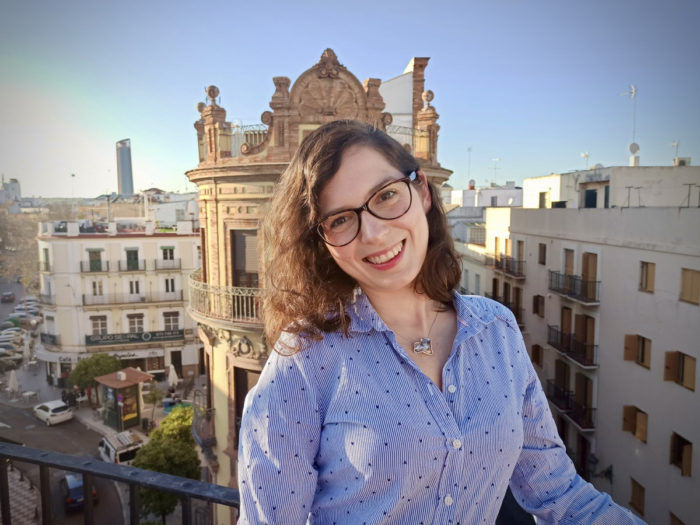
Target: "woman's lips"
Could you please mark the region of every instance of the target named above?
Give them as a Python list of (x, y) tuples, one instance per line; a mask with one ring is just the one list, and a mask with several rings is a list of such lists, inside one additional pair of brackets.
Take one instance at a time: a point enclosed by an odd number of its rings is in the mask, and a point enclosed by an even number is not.
[(404, 246), (404, 241), (401, 241), (394, 246), (388, 250), (376, 256), (371, 256), (365, 257), (366, 261), (374, 265), (380, 265), (385, 264), (391, 261), (397, 257), (402, 251)]

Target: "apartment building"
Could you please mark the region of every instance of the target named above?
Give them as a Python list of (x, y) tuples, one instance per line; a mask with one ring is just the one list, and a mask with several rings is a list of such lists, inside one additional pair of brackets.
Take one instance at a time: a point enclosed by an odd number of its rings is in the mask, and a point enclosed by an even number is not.
[[(212, 85), (207, 89), (208, 103), (199, 104), (201, 118), (195, 124), (199, 148), (199, 166), (187, 173), (189, 180), (197, 185), (199, 194), (199, 219), (201, 226), (202, 266), (189, 279), (189, 313), (198, 324), (200, 337), (204, 345), (208, 387), (196, 404), (193, 434), (202, 449), (209, 479), (218, 484), (236, 487), (238, 433), (245, 395), (256, 382), (273, 344), (263, 339), (260, 312), (260, 299), (264, 278), (261, 257), (265, 247), (264, 232), (259, 228), (275, 184), (303, 138), (314, 129), (333, 120), (348, 118), (367, 122), (387, 131), (414, 153), (429, 178), (441, 185), (452, 173), (437, 162), (438, 114), (431, 104), (433, 93), (424, 89), (424, 74), (428, 58), (414, 58), (400, 76), (387, 83), (371, 78), (361, 82), (341, 64), (333, 51), (327, 48), (316, 65), (305, 71), (293, 84), (288, 77), (273, 77), (275, 90), (270, 102), (271, 111), (263, 112), (260, 125), (240, 126), (226, 121), (226, 110), (217, 104), (219, 89)], [(215, 508), (216, 523), (232, 523), (236, 520), (228, 508)], [(392, 114), (386, 112), (382, 89), (399, 115), (399, 125), (392, 124)]]
[(192, 221), (179, 221), (175, 227), (157, 228), (155, 222), (136, 219), (117, 219), (108, 223), (61, 221), (39, 223), (38, 235), (40, 295), (39, 299), (43, 306), (44, 321), (35, 356), (45, 365), (47, 381), (63, 388), (67, 376), (79, 360), (100, 352), (117, 356), (124, 364), (163, 377), (170, 364), (174, 365), (179, 377), (186, 379), (199, 376), (201, 345), (196, 337), (196, 325), (186, 314), (188, 276), (199, 264), (199, 233), (192, 230)]
[(477, 279), (488, 284), (479, 292), (509, 305), (520, 322), (530, 355), (548, 398), (562, 438), (580, 474), (652, 524), (693, 524), (700, 510), (698, 473), (700, 468), (700, 399), (696, 390), (697, 335), (700, 318), (700, 168), (685, 166), (659, 167), (608, 167), (524, 180), (523, 208), (485, 210), (485, 245), (458, 243), (465, 267), (464, 286), (474, 293)]

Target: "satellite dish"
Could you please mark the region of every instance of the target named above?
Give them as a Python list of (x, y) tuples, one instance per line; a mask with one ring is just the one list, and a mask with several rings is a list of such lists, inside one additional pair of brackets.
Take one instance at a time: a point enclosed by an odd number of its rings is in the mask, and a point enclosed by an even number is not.
[(638, 144), (634, 142), (630, 144), (629, 149), (629, 150), (633, 155), (637, 153), (639, 150), (640, 149)]

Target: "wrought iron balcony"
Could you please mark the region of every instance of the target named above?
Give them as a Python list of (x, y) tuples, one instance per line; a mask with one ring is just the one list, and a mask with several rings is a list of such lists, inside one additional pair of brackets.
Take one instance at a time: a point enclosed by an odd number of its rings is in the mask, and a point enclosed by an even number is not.
[(525, 278), (525, 272), (524, 274), (525, 264), (524, 260), (515, 259), (511, 257), (503, 257), (501, 258), (503, 269), (505, 274), (518, 279), (522, 279)]
[(546, 395), (552, 402), (556, 406), (563, 411), (567, 411), (571, 410), (572, 404), (572, 395), (571, 391), (565, 389), (554, 381), (550, 379), (546, 383)]
[(88, 261), (80, 261), (80, 269), (81, 273), (90, 273), (109, 272), (109, 261), (95, 260)]
[(488, 298), (502, 303), (503, 301), (502, 297), (500, 297), (496, 294), (495, 294), (488, 292), (484, 292), (484, 296)]
[(82, 299), (83, 306), (104, 305), (161, 302), (178, 301), (183, 301), (183, 292), (180, 290), (173, 292), (155, 292), (131, 294), (109, 294), (95, 295), (83, 294)]
[(590, 304), (594, 305), (599, 303), (599, 299), (600, 281), (592, 281), (584, 280), (579, 276), (562, 274), (561, 272), (549, 270), (549, 289), (562, 295), (569, 297), (585, 304)]
[(201, 281), (200, 268), (189, 275), (189, 307), (193, 314), (198, 314), (207, 318), (231, 322), (242, 323), (261, 324), (260, 307), (262, 290), (258, 288), (220, 286), (214, 285)]
[(118, 263), (118, 268), (120, 272), (145, 271), (146, 265), (144, 259), (129, 259), (125, 260), (120, 260)]
[(181, 268), (181, 261), (178, 257), (178, 259), (154, 259), (154, 266), (157, 271), (164, 270), (176, 270)]
[(595, 414), (595, 409), (586, 406), (572, 399), (571, 402), (571, 409), (566, 415), (579, 426), (582, 430), (593, 430), (595, 426), (594, 418)]
[(597, 352), (598, 346), (577, 340), (574, 336), (571, 342), (570, 351), (566, 354), (580, 364), (586, 366), (597, 366)]
[(572, 338), (571, 334), (565, 333), (561, 331), (556, 326), (548, 325), (548, 332), (547, 343), (558, 350), (562, 352), (567, 353), (570, 351)]
[(55, 334), (51, 334), (40, 332), (40, 340), (42, 344), (47, 345), (51, 345), (58, 346), (61, 344), (60, 339), (60, 335)]
[(195, 403), (193, 406), (194, 413), (192, 427), (192, 433), (195, 440), (202, 449), (209, 449), (216, 446), (216, 438), (214, 428), (214, 421), (215, 409), (204, 407)]
[[(38, 465), (40, 480), (39, 486), (41, 505), (41, 523), (52, 524), (51, 503), (51, 469), (54, 468), (82, 474), (84, 493), (91, 494), (94, 478), (101, 478), (127, 484), (129, 488), (129, 505), (130, 523), (139, 524), (141, 510), (139, 488), (148, 488), (179, 495), (181, 506), (181, 515), (180, 524), (187, 525), (193, 524), (193, 501), (201, 501), (223, 505), (239, 509), (239, 492), (229, 487), (211, 484), (199, 481), (122, 465), (109, 463), (89, 458), (72, 456), (13, 444), (0, 442), (0, 516), (2, 523), (12, 524), (12, 517), (8, 481), (8, 462), (22, 462)], [(84, 498), (84, 523), (94, 523), (93, 498)], [(203, 522), (209, 522), (212, 517), (207, 515)], [(197, 522), (204, 517), (197, 515)]]
[(39, 273), (40, 272), (49, 272), (47, 273), (53, 272), (53, 266), (47, 261), (39, 261), (37, 264)]

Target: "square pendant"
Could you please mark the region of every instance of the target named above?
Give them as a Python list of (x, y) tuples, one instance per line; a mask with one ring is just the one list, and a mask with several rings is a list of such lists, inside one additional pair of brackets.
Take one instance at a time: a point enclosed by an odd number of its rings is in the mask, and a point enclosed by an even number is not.
[(432, 347), (430, 338), (421, 338), (422, 340), (414, 342), (413, 349), (415, 353), (422, 353), (428, 355), (433, 355)]

